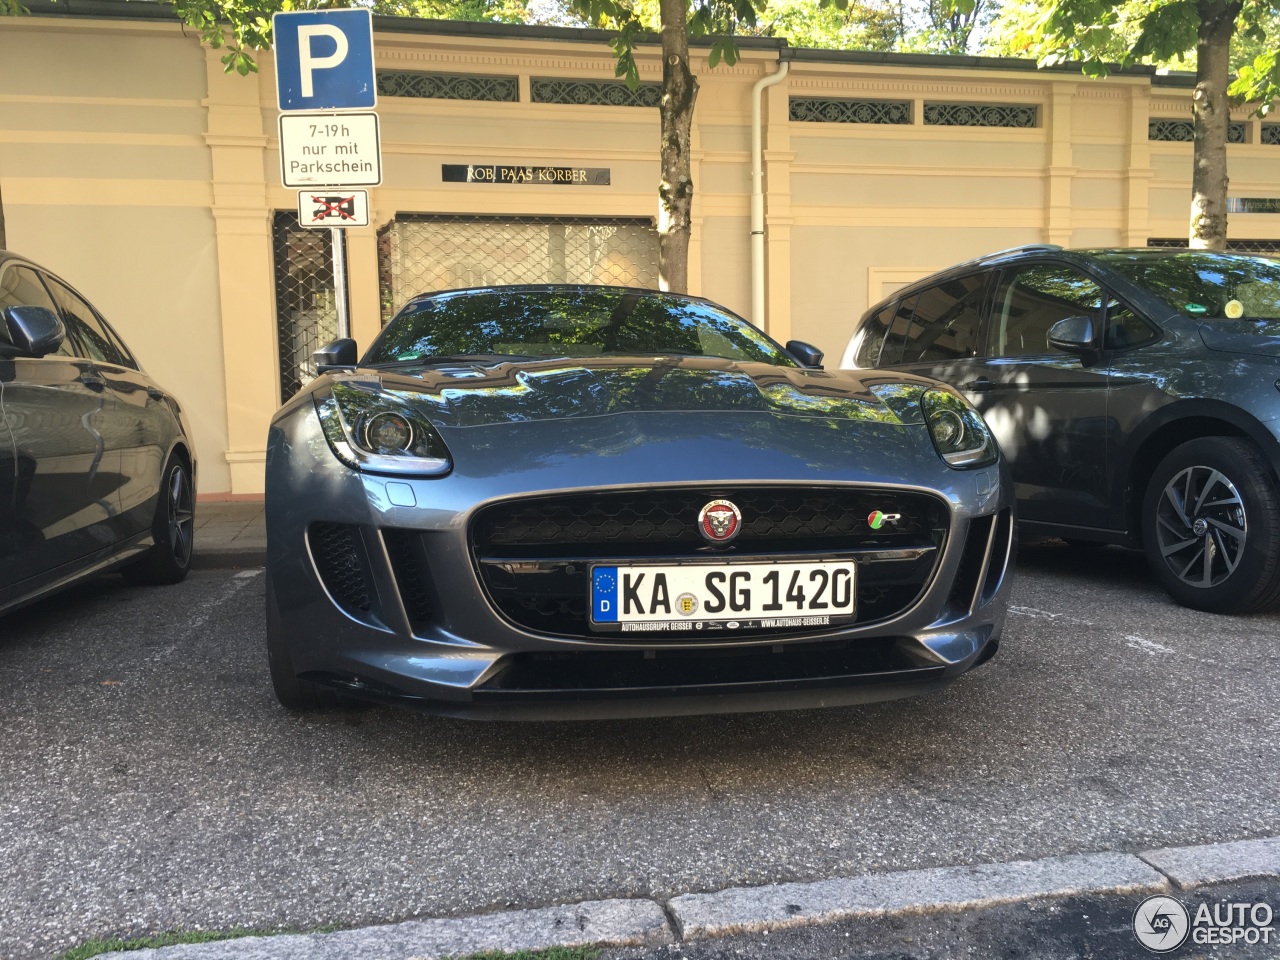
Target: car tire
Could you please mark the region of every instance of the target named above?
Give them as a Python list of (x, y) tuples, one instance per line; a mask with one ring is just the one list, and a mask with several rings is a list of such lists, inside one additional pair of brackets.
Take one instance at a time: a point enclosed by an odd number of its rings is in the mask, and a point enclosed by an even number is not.
[(273, 584), (269, 571), (266, 577), (266, 627), (268, 660), (270, 677), (277, 700), (287, 709), (294, 712), (317, 712), (333, 710), (342, 705), (342, 701), (336, 691), (299, 678), (295, 674), (291, 658), (283, 639), (279, 610), (276, 604)]
[(124, 577), (131, 583), (138, 585), (172, 585), (184, 580), (190, 568), (193, 548), (195, 493), (190, 466), (183, 454), (176, 452), (170, 456), (163, 473), (152, 525), (153, 544), (145, 555), (122, 570)]
[(1178, 603), (1195, 609), (1225, 613), (1253, 613), (1280, 605), (1280, 493), (1274, 473), (1258, 447), (1248, 440), (1232, 437), (1206, 437), (1184, 443), (1168, 454), (1152, 473), (1143, 502), (1142, 527), (1144, 550), (1157, 580)]

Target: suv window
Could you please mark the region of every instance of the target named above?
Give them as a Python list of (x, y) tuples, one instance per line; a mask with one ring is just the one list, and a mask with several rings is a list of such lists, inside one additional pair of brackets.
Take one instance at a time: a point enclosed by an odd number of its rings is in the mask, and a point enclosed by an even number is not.
[(890, 321), (889, 331), (885, 338), (879, 362), (882, 367), (901, 363), (905, 344), (918, 296), (911, 296), (898, 303)]
[[(16, 265), (10, 267), (0, 278), (0, 307), (15, 306), (39, 306), (57, 312), (57, 307), (38, 275), (35, 271), (25, 266)], [(65, 339), (55, 355), (74, 356), (73, 347), (69, 339)], [(12, 344), (5, 323), (0, 323), (0, 343)]]
[(855, 356), (856, 367), (867, 369), (879, 366), (881, 353), (897, 304), (895, 303), (886, 306), (867, 319), (862, 328), (862, 332)]
[(996, 295), (987, 345), (989, 356), (1002, 357), (1059, 355), (1047, 342), (1048, 331), (1056, 322), (1067, 317), (1087, 315), (1098, 319), (1105, 294), (1101, 287), (1088, 276), (1070, 267), (1054, 264), (1038, 264), (1006, 272)]
[(50, 278), (50, 286), (59, 305), (62, 309), (64, 320), (89, 357), (98, 361), (128, 367), (126, 359), (92, 309), (85, 301), (60, 282)]
[(1148, 323), (1126, 304), (1115, 298), (1109, 298), (1107, 305), (1105, 342), (1105, 349), (1123, 349), (1149, 342), (1156, 336), (1156, 332)]
[(984, 273), (950, 280), (920, 292), (902, 358), (902, 363), (935, 362), (969, 358), (974, 355), (988, 275)]

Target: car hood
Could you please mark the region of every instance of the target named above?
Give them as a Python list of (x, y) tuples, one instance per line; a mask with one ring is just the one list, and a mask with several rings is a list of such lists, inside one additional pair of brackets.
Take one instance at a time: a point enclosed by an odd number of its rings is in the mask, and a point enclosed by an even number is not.
[[(875, 381), (848, 374), (706, 358), (637, 359), (633, 358), (560, 359), (487, 365), (473, 363), (406, 370), (361, 369), (334, 377), (352, 384), (379, 388), (409, 403), (442, 429), (533, 421), (569, 420), (623, 413), (752, 413), (827, 420), (861, 421), (895, 426), (916, 420), (899, 416), (873, 389)], [(895, 373), (890, 380), (906, 385), (930, 386), (933, 382)]]
[(1217, 351), (1280, 357), (1280, 320), (1245, 320), (1241, 319), (1200, 324), (1200, 336), (1207, 348)]

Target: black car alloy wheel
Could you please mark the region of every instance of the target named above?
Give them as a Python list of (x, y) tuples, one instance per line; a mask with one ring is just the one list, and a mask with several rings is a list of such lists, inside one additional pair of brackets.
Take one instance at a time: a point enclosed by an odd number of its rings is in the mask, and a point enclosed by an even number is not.
[(1207, 466), (1197, 465), (1182, 470), (1166, 484), (1156, 512), (1156, 533), (1160, 552), (1172, 572), (1183, 582), (1194, 588), (1205, 588), (1221, 583), (1237, 569), (1243, 557), (1248, 534), (1247, 518), (1241, 496), (1232, 482), (1218, 470)]
[(1244, 613), (1269, 608), (1280, 599), (1280, 558), (1273, 547), (1280, 532), (1280, 492), (1271, 469), (1256, 446), (1245, 439), (1230, 437), (1207, 437), (1179, 445), (1155, 469), (1148, 485), (1143, 511), (1143, 539), (1149, 563), (1166, 590), (1182, 605), (1218, 612)]
[(189, 570), (192, 556), (194, 535), (194, 505), (195, 493), (190, 469), (185, 458), (176, 452), (170, 458), (162, 475), (152, 527), (153, 545), (143, 557), (123, 570), (127, 579), (136, 584), (172, 584), (181, 581)]
[(174, 462), (171, 466), (167, 480), (167, 500), (168, 538), (175, 562), (184, 567), (189, 564), (192, 553), (194, 522), (193, 495), (190, 482), (184, 466), (181, 462)]

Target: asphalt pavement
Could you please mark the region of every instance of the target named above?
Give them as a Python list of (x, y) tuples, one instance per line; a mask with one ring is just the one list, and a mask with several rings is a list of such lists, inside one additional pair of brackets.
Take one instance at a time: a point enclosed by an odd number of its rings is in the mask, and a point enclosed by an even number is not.
[(938, 695), (840, 710), (604, 723), (479, 724), (379, 708), (323, 717), (291, 717), (276, 705), (264, 671), (260, 571), (198, 570), (176, 588), (135, 588), (105, 577), (0, 621), (0, 668), (8, 679), (0, 718), (0, 956), (44, 957), (90, 937), (186, 929), (346, 926), (615, 897), (653, 897), (775, 882), (1272, 836), (1280, 823), (1280, 686), (1280, 614), (1228, 619), (1182, 610), (1163, 597), (1135, 553), (1048, 547), (1024, 549), (1005, 645), (995, 660)]

